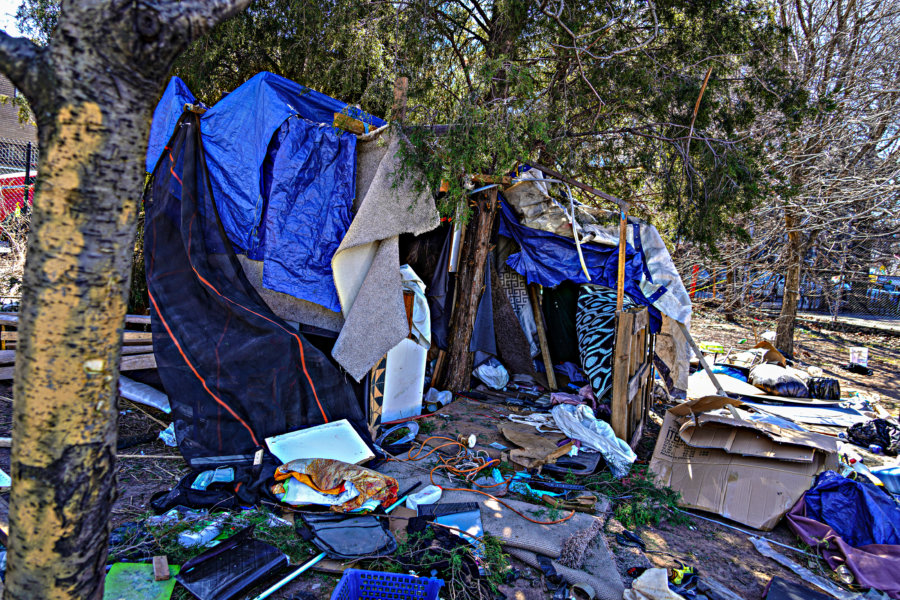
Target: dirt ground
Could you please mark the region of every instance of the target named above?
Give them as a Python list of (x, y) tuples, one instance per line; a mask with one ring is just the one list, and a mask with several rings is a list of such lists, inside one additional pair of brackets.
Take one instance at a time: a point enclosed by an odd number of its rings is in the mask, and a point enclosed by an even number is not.
[[(648, 552), (646, 556), (654, 566), (675, 567), (679, 561), (699, 568), (700, 572), (716, 579), (746, 600), (761, 599), (766, 585), (773, 576), (808, 585), (793, 573), (759, 554), (749, 540), (750, 536), (729, 527), (693, 517), (690, 526), (666, 525), (645, 528), (640, 533), (649, 550), (663, 553)], [(806, 366), (814, 365), (824, 369), (825, 376), (839, 379), (842, 391), (857, 390), (880, 398), (884, 407), (896, 417), (900, 403), (900, 336), (859, 331), (835, 331), (820, 323), (802, 322), (795, 332), (795, 357)], [(694, 314), (691, 326), (692, 335), (698, 343), (706, 342), (721, 343), (727, 352), (732, 347), (738, 350), (752, 346), (756, 335), (775, 328), (774, 320), (747, 320), (731, 323), (716, 314)], [(869, 367), (874, 371), (871, 376), (853, 374), (839, 367), (849, 362), (849, 349), (852, 345), (869, 347)], [(830, 570), (824, 562), (808, 555), (775, 546), (777, 550), (823, 577), (830, 577)], [(782, 521), (772, 532), (761, 534), (765, 538), (799, 548), (802, 544)], [(642, 559), (634, 550), (617, 551), (621, 567), (634, 566)], [(860, 454), (874, 462), (883, 460), (860, 449)], [(733, 527), (738, 525), (712, 515), (703, 515), (723, 522)], [(647, 460), (651, 451), (642, 443), (644, 451), (640, 457)], [(616, 549), (615, 539), (610, 539), (610, 546)], [(646, 437), (655, 440), (655, 430)]]
[[(718, 524), (692, 516), (687, 524), (661, 523), (657, 526), (645, 526), (635, 531), (646, 544), (646, 552), (622, 545), (615, 536), (625, 528), (610, 515), (606, 515), (605, 533), (627, 587), (632, 582), (626, 571), (632, 567), (693, 565), (704, 575), (715, 579), (746, 600), (761, 599), (768, 581), (775, 575), (806, 585), (796, 575), (757, 553), (749, 540), (750, 535), (730, 528), (734, 523)], [(820, 324), (803, 323), (796, 335), (797, 358), (808, 365), (818, 365), (829, 376), (839, 379), (843, 390), (854, 389), (881, 396), (890, 413), (897, 414), (900, 394), (900, 336), (870, 333), (833, 331)], [(187, 470), (177, 451), (154, 439), (120, 451), (118, 467), (118, 497), (113, 508), (112, 527), (139, 520), (149, 515), (149, 500), (154, 493), (171, 488)], [(692, 332), (697, 342), (714, 342), (738, 349), (752, 345), (740, 340), (754, 340), (754, 326), (758, 333), (774, 328), (774, 322), (761, 321), (730, 323), (717, 316), (700, 314), (693, 319)], [(141, 436), (154, 436), (169, 422), (165, 414), (122, 400), (119, 427), (120, 440), (141, 441)], [(285, 589), (270, 597), (276, 600), (328, 598), (338, 578), (332, 575), (312, 573), (301, 577)], [(856, 375), (840, 369), (840, 365), (848, 362), (850, 345), (869, 347), (869, 364), (875, 373), (871, 376)], [(9, 436), (11, 431), (12, 393), (9, 385), (0, 385), (0, 436)], [(808, 555), (776, 547), (794, 560), (826, 577), (830, 575), (825, 563)], [(765, 538), (797, 547), (799, 542), (786, 526), (780, 524), (774, 531), (761, 534)], [(650, 425), (640, 448), (639, 461), (648, 462), (658, 428)], [(540, 597), (540, 575), (523, 567), (527, 585), (534, 585), (535, 596)], [(0, 467), (9, 473), (9, 449), (0, 447)], [(189, 598), (184, 590), (179, 590), (173, 598)], [(257, 589), (248, 594), (248, 599), (262, 590)], [(664, 407), (655, 407), (660, 415)]]

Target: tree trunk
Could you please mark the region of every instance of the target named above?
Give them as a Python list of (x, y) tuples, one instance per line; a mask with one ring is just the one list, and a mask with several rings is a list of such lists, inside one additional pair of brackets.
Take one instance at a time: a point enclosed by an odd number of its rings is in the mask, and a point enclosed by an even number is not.
[(473, 357), (469, 349), (478, 307), (484, 288), (484, 281), (492, 229), (497, 208), (497, 189), (494, 188), (480, 195), (476, 212), (467, 227), (460, 269), (456, 287), (456, 305), (454, 309), (450, 331), (450, 343), (448, 365), (442, 388), (454, 391), (468, 389), (473, 365)]
[(723, 304), (724, 314), (727, 322), (735, 323), (735, 311), (738, 307), (739, 299), (735, 292), (735, 268), (729, 263), (726, 267), (726, 280), (723, 295)]
[(15, 377), (11, 467), (10, 529), (5, 599), (100, 599), (103, 593), (110, 507), (115, 498), (115, 453), (119, 356), (128, 294), (137, 208), (144, 177), (144, 157), (153, 107), (175, 57), (193, 38), (248, 4), (247, 0), (146, 1), (142, 2), (63, 2), (57, 30), (48, 47), (38, 48), (26, 40), (0, 33), (0, 67), (27, 96), (37, 117), (41, 154), (24, 277)]
[(793, 357), (793, 339), (798, 306), (801, 276), (802, 256), (801, 248), (802, 244), (801, 235), (797, 228), (798, 222), (796, 218), (790, 211), (786, 209), (785, 222), (788, 238), (785, 247), (786, 259), (785, 280), (781, 312), (777, 322), (776, 339), (776, 346), (785, 356)]

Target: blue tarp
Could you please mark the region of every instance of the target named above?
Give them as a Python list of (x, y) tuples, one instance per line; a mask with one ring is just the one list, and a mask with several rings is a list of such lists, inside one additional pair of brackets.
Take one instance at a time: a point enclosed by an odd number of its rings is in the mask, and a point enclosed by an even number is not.
[(185, 83), (179, 77), (173, 77), (167, 86), (155, 110), (151, 124), (146, 163), (146, 170), (149, 174), (153, 172), (166, 144), (172, 136), (177, 122), (182, 115), (184, 104), (196, 104), (196, 99)]
[[(304, 298), (336, 311), (340, 309), (330, 271), (330, 258), (350, 223), (350, 209), (355, 192), (355, 136), (343, 134), (331, 127), (335, 113), (347, 114), (374, 128), (384, 125), (384, 121), (318, 92), (271, 73), (263, 72), (253, 77), (207, 110), (201, 119), (202, 140), (212, 191), (224, 230), (237, 251), (264, 261), (264, 286)], [(176, 77), (171, 80), (154, 114), (146, 162), (149, 171), (153, 169), (173, 131), (185, 103), (197, 102), (185, 83)], [(268, 154), (272, 165), (272, 186), (263, 191), (263, 166)], [(267, 229), (274, 247), (265, 248), (263, 234)], [(282, 157), (269, 153), (280, 146), (289, 153)], [(273, 136), (282, 128), (282, 132), (273, 146)]]
[(854, 547), (877, 544), (900, 545), (900, 506), (884, 491), (872, 485), (848, 479), (832, 471), (827, 471), (818, 477), (815, 485), (805, 495), (806, 517), (829, 525), (845, 542)]
[[(524, 226), (518, 223), (514, 214), (504, 200), (501, 204), (499, 234), (511, 238), (519, 245), (520, 251), (509, 256), (505, 263), (524, 277), (528, 283), (536, 283), (546, 287), (554, 287), (565, 281), (576, 283), (591, 283), (616, 288), (618, 259), (618, 248), (587, 243), (581, 245), (584, 260), (591, 277), (590, 282), (582, 271), (574, 240), (553, 233)], [(637, 304), (648, 306), (652, 332), (658, 332), (661, 325), (661, 314), (643, 294), (639, 286), (643, 267), (640, 256), (630, 244), (626, 244), (625, 278), (624, 290)]]
[(318, 304), (336, 312), (341, 310), (331, 268), (331, 260), (350, 225), (355, 192), (356, 136), (342, 134), (329, 125), (317, 124), (299, 117), (287, 119), (277, 133), (264, 166), (268, 203), (260, 232), (262, 249), (248, 254), (251, 258), (264, 261), (263, 284), (266, 288), (285, 293)]

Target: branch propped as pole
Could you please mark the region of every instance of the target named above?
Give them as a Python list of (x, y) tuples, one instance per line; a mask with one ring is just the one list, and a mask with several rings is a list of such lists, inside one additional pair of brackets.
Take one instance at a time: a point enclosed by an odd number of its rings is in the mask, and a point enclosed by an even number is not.
[(623, 211), (629, 210), (629, 203), (609, 194), (596, 189), (579, 181), (569, 178), (554, 170), (534, 163), (528, 163), (533, 167), (549, 176), (574, 186), (582, 190), (600, 198), (614, 203)]

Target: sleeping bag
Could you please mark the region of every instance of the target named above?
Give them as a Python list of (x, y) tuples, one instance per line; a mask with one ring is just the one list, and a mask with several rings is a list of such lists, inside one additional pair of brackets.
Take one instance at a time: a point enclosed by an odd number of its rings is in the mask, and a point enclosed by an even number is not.
[(773, 364), (761, 364), (751, 370), (749, 376), (749, 383), (763, 390), (770, 395), (786, 397), (807, 398), (809, 394), (807, 387), (801, 379), (783, 367)]

